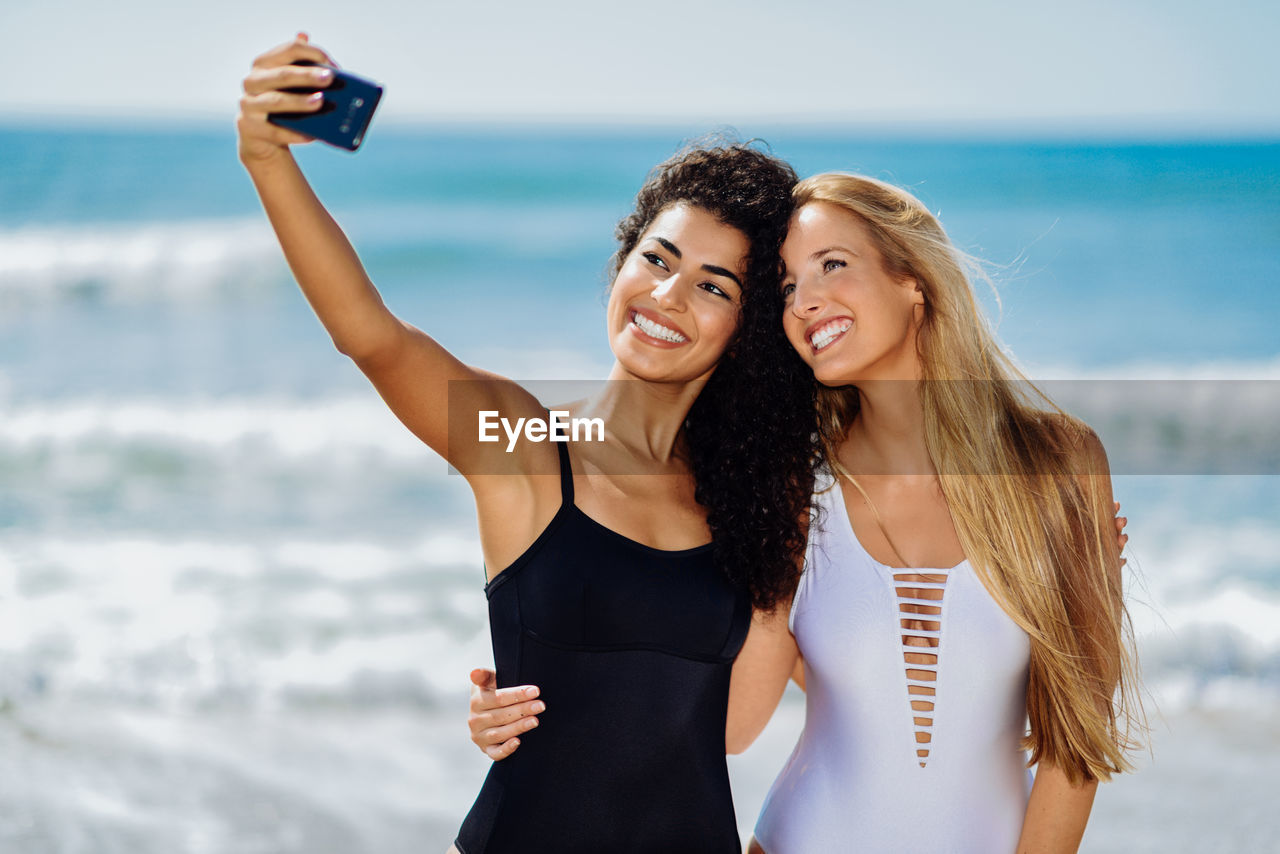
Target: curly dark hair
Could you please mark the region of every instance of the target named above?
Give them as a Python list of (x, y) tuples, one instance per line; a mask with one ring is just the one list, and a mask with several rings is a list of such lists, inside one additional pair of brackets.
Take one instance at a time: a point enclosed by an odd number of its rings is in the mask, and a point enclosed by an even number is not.
[(750, 243), (739, 326), (722, 359), (690, 411), (684, 429), (698, 500), (706, 509), (718, 563), (729, 578), (748, 592), (754, 607), (770, 611), (793, 594), (802, 564), (815, 467), (821, 453), (815, 418), (815, 380), (782, 333), (779, 252), (792, 209), (791, 192), (799, 178), (789, 164), (750, 144), (716, 139), (693, 142), (652, 170), (637, 196), (635, 210), (617, 225), (618, 249), (610, 265), (611, 281), (654, 218), (674, 204), (685, 203), (707, 210), (725, 224), (742, 231)]

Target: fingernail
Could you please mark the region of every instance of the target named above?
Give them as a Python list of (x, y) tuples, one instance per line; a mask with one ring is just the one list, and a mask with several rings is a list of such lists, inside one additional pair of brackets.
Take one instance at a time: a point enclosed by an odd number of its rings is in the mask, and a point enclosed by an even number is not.
[(318, 93), (313, 93), (308, 96), (308, 100), (312, 102), (319, 102), (323, 97), (323, 93), (316, 92)]
[(518, 738), (513, 738), (511, 741), (511, 745), (513, 748), (518, 747), (520, 743)]
[(532, 713), (536, 714), (543, 712), (545, 709), (545, 703), (540, 701), (535, 703), (531, 706)]
[(525, 690), (526, 697), (532, 698), (537, 696), (539, 692), (539, 688), (535, 686), (531, 686)]
[(539, 722), (537, 718), (528, 718), (527, 728), (532, 728), (538, 726)]
[(317, 77), (322, 80), (329, 80), (332, 76), (332, 70), (325, 68), (316, 72)]

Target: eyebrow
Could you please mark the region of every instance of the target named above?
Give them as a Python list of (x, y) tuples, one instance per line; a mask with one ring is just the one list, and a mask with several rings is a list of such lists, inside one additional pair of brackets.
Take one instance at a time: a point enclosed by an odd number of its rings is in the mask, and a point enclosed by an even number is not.
[[(857, 252), (842, 246), (834, 245), (816, 251), (809, 256), (808, 261), (815, 261), (827, 254), (834, 251), (844, 252), (855, 257), (859, 257)], [(784, 280), (793, 276), (792, 271), (784, 265), (783, 272)]]
[(703, 264), (702, 269), (713, 274), (727, 278), (731, 280), (742, 290), (743, 286), (738, 276), (726, 269), (718, 266)]
[[(741, 289), (743, 288), (742, 282), (737, 275), (725, 268), (715, 265), (703, 264), (702, 269), (707, 272), (730, 279)], [(655, 235), (654, 239), (678, 259), (683, 259), (683, 254), (675, 245), (665, 238)]]
[(822, 256), (833, 251), (840, 251), (857, 257), (858, 253), (845, 247), (837, 245), (833, 245), (819, 250), (813, 253), (809, 256), (809, 260), (816, 260)]

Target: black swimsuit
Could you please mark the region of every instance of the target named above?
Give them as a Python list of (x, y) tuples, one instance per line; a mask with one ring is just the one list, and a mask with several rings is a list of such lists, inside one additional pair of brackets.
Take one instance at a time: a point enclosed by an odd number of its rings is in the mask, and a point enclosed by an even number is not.
[(596, 854), (737, 854), (741, 851), (725, 760), (724, 739), (731, 667), (750, 626), (750, 602), (715, 566), (711, 544), (676, 552), (655, 549), (633, 541), (594, 521), (575, 506), (567, 447), (559, 445), (562, 505), (551, 522), (525, 553), (486, 586), (499, 686), (537, 684), (548, 707), (511, 757), (494, 763), (455, 843), (461, 854), (545, 852)]

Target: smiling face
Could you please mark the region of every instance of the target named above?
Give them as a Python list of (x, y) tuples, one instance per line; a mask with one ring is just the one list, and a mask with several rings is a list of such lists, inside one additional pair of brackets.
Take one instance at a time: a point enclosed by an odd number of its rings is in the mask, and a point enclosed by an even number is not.
[(738, 323), (749, 242), (741, 231), (725, 224), (703, 208), (683, 203), (668, 207), (655, 216), (619, 270), (611, 289), (607, 313), (611, 349), (622, 368), (635, 378), (661, 382), (687, 382), (710, 375), (732, 339)]
[(789, 340), (823, 385), (838, 386), (877, 379), (916, 379), (920, 373), (915, 339), (923, 316), (924, 295), (914, 278), (891, 276), (864, 220), (837, 205), (825, 202), (809, 202), (795, 212), (781, 253), (786, 269), (782, 287), (786, 305), (782, 321)]

